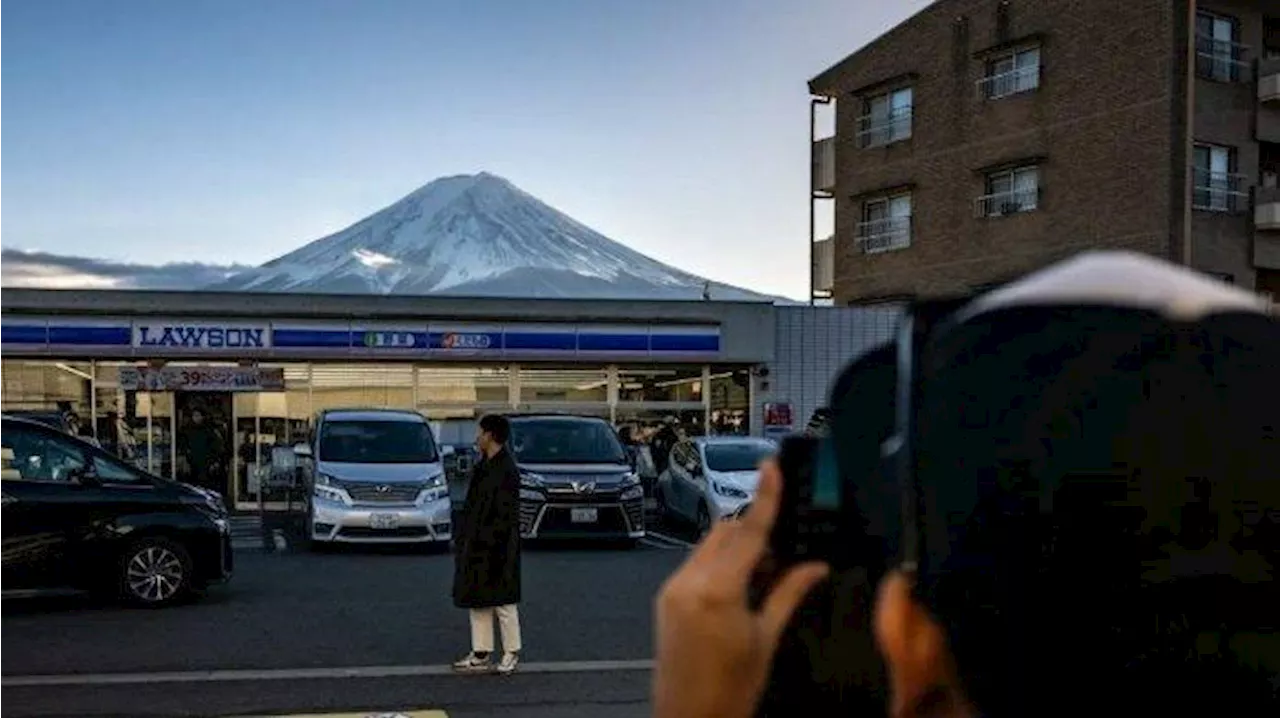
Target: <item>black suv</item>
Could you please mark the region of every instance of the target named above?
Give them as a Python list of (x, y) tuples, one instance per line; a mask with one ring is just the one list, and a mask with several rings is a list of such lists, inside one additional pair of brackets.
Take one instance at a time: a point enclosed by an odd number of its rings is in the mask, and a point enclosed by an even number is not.
[(18, 590), (68, 588), (112, 591), (128, 601), (149, 607), (176, 603), (211, 583), (228, 579), (232, 570), (232, 556), (226, 508), (217, 493), (150, 475), (83, 441), (37, 422), (6, 416), (1, 421), (3, 508), (3, 585), (6, 593)]
[(509, 416), (511, 431), (509, 447), (521, 473), (520, 513), (522, 535), (527, 538), (603, 538), (635, 541), (644, 536), (644, 491), (629, 455), (608, 422), (596, 417), (547, 414)]

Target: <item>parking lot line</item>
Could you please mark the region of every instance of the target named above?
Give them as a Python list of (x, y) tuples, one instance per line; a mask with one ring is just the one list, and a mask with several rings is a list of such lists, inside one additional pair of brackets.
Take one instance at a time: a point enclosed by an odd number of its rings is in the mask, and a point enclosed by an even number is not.
[(678, 538), (664, 534), (652, 531), (646, 531), (646, 539), (648, 539), (659, 548), (675, 548), (686, 549), (691, 548), (694, 544)]
[(241, 718), (449, 718), (449, 714), (437, 709), (418, 709), (414, 710), (362, 710), (356, 713), (287, 713), (268, 715), (245, 715)]
[[(195, 671), (132, 673), (21, 675), (0, 677), (0, 688), (18, 688), (60, 686), (137, 685), (160, 683), (196, 683), (258, 681), (351, 679), (456, 675), (451, 665), (431, 665), (370, 666), (344, 667), (265, 669), (235, 669)], [(642, 671), (652, 670), (653, 662), (650, 658), (627, 660), (568, 661), (554, 662), (521, 662), (518, 673), (580, 673)], [(474, 680), (478, 676), (458, 676)]]
[(288, 713), (273, 715), (244, 715), (244, 718), (449, 718), (449, 714), (437, 709), (418, 709), (414, 710), (362, 710), (356, 713)]

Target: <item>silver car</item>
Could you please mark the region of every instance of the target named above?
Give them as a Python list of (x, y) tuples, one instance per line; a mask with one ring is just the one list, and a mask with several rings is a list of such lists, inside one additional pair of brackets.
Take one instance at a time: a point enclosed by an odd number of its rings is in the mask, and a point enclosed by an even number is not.
[(448, 542), (451, 538), (451, 503), (441, 455), (428, 422), (417, 412), (373, 409), (323, 411), (316, 419), (312, 444), (295, 447), (300, 456), (312, 459), (308, 527), (312, 543), (338, 542), (357, 543), (405, 543)]
[(754, 497), (759, 477), (758, 466), (763, 459), (777, 451), (777, 445), (769, 439), (743, 436), (713, 436), (695, 438), (679, 442), (672, 450), (668, 468), (658, 479), (655, 495), (661, 515), (697, 527), (701, 534), (709, 530), (714, 521), (733, 518), (748, 505)]

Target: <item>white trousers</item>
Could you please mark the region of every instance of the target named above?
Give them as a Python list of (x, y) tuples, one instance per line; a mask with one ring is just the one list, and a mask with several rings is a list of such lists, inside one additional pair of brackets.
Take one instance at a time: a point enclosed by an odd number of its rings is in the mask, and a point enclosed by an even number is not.
[(491, 608), (469, 609), (472, 646), (474, 652), (492, 652), (494, 648), (494, 623), (495, 613), (499, 625), (504, 653), (513, 653), (521, 650), (522, 643), (517, 605), (512, 604)]

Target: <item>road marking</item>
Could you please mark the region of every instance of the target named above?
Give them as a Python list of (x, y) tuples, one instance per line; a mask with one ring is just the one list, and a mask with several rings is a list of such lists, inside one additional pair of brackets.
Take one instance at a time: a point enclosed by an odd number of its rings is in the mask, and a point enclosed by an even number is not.
[(686, 549), (693, 547), (693, 543), (675, 537), (649, 530), (646, 533), (646, 538), (650, 538), (657, 542), (663, 543)]
[[(428, 665), (374, 666), (277, 669), (231, 669), (198, 671), (131, 673), (21, 675), (0, 677), (0, 687), (13, 688), (64, 686), (136, 685), (158, 683), (192, 683), (336, 679), (358, 679), (455, 675), (452, 665)], [(574, 673), (647, 671), (652, 669), (653, 661), (649, 659), (627, 660), (568, 661), (554, 662), (521, 662), (518, 673)]]
[(432, 710), (418, 709), (416, 710), (363, 710), (357, 713), (293, 713), (278, 715), (257, 715), (257, 717), (243, 717), (247, 718), (449, 718), (449, 714), (439, 710)]

